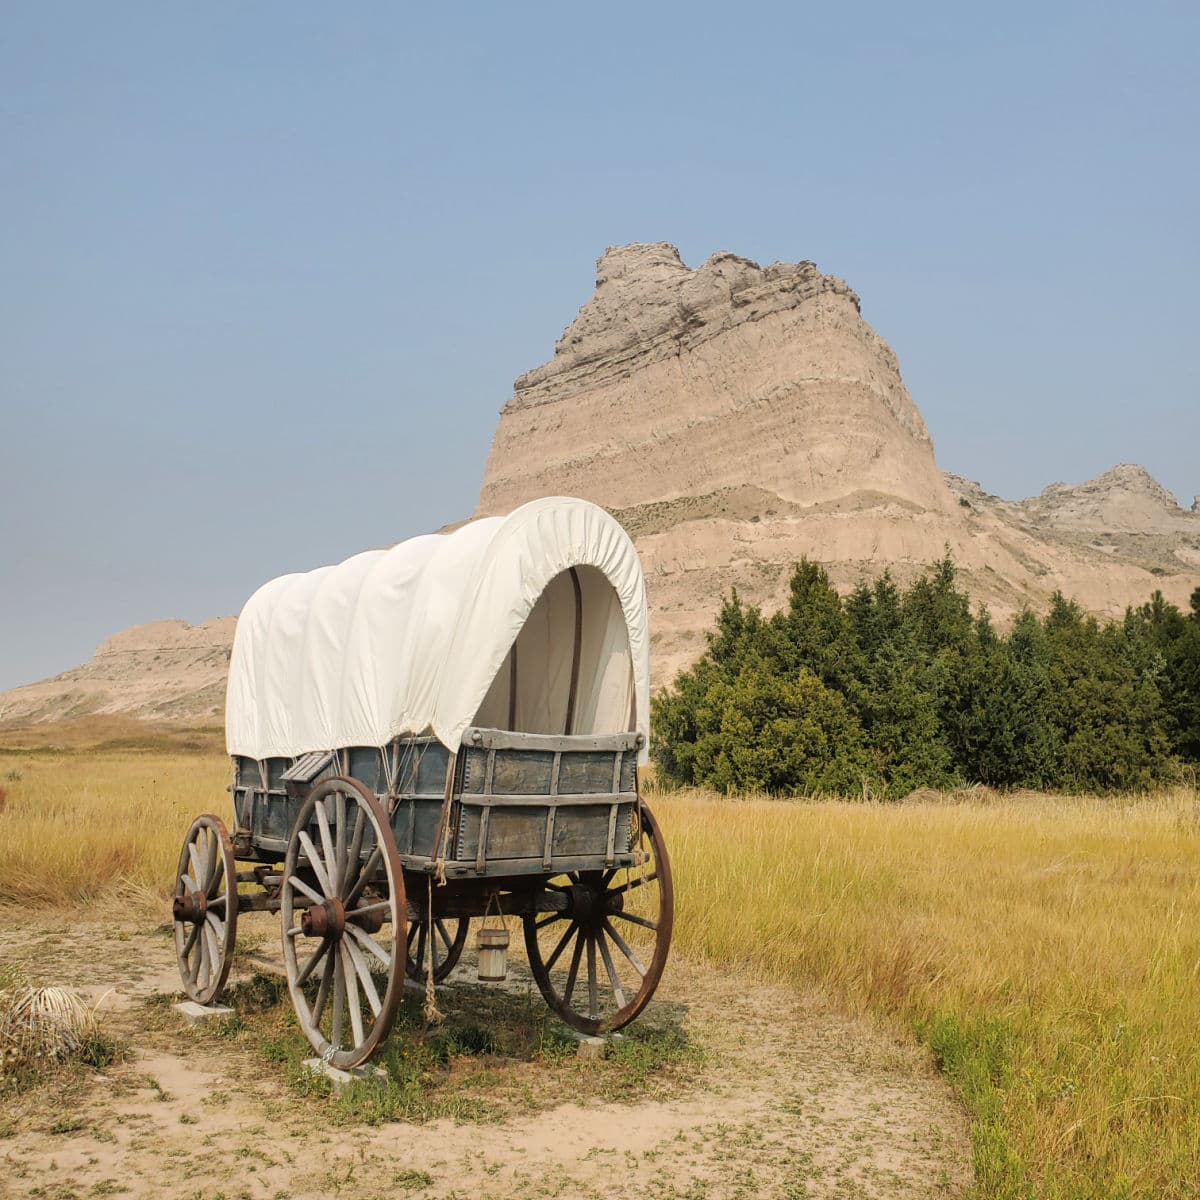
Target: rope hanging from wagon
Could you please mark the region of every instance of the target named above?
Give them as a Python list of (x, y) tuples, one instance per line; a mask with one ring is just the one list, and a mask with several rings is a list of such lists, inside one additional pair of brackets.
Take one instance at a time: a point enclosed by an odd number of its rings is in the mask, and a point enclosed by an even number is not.
[(425, 993), (423, 1012), (427, 1024), (441, 1024), (445, 1019), (445, 1015), (437, 1008), (434, 981), (434, 957), (433, 950), (435, 926), (433, 916), (432, 893), (433, 882), (432, 877), (427, 877), (426, 942), (426, 970)]
[(444, 850), (444, 843), (448, 827), (453, 790), (456, 756), (452, 754), (448, 758), (444, 798), (432, 853), (434, 871), (427, 879), (427, 937), (426, 990), (424, 1012), (427, 1023), (439, 1023), (445, 1019), (436, 1005), (433, 960), (433, 937), (434, 933), (432, 893), (435, 878), (439, 887), (446, 885)]
[(444, 845), (448, 830), (450, 809), (453, 797), (453, 788), (457, 755), (451, 753), (447, 764), (444, 797), (431, 857), (434, 861), (434, 875), (439, 887), (446, 885)]

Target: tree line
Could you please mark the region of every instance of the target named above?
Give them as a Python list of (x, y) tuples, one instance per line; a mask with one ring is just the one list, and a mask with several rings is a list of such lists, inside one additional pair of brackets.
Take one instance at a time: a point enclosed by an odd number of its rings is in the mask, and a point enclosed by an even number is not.
[(997, 631), (984, 608), (974, 613), (948, 555), (904, 590), (886, 573), (841, 598), (820, 566), (803, 560), (794, 568), (786, 607), (769, 618), (733, 594), (724, 602), (702, 658), (653, 699), (654, 759), (662, 781), (732, 790), (902, 796), (919, 787), (948, 788), (977, 782), (1000, 788), (1078, 791), (1142, 790), (1176, 780), (1200, 765), (1200, 586), (1193, 592), (1187, 614), (1157, 593), (1117, 621), (1101, 622), (1058, 592), (1044, 618), (1024, 610), (1006, 634)]

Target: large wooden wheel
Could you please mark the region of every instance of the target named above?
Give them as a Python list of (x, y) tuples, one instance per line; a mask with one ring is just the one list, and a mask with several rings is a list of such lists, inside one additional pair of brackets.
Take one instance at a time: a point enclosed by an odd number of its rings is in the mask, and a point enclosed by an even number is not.
[(631, 847), (643, 861), (627, 869), (569, 873), (546, 882), (546, 889), (566, 895), (566, 909), (546, 915), (524, 917), (525, 942), (531, 970), (548, 1005), (570, 1026), (590, 1036), (618, 1029), (632, 1021), (648, 1004), (662, 975), (668, 952), (673, 920), (673, 892), (669, 859), (656, 821), (647, 807), (640, 805), (640, 822), (635, 810)]
[[(433, 977), (435, 984), (444, 981), (459, 961), (469, 934), (470, 919), (466, 917), (458, 918), (439, 918), (435, 916), (433, 923)], [(428, 949), (429, 926), (425, 919), (417, 919), (410, 923), (407, 939), (406, 968), (408, 977), (418, 982), (424, 982), (428, 971)]]
[(280, 892), (283, 952), (291, 996), (301, 1028), (320, 1057), (343, 1070), (366, 1062), (389, 1034), (402, 995), (407, 909), (401, 863), (387, 816), (379, 801), (355, 780), (339, 777), (318, 784), (301, 807), (289, 839)]
[(206, 1005), (218, 997), (227, 980), (235, 942), (238, 911), (236, 869), (232, 846), (226, 827), (219, 817), (206, 814), (196, 818), (185, 837), (177, 869), (172, 910), (177, 958), (185, 993), (194, 1001)]

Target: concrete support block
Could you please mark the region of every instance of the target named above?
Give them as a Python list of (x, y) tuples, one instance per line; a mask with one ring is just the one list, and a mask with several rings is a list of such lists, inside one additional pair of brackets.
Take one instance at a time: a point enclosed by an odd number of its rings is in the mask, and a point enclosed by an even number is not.
[(356, 1083), (365, 1083), (380, 1087), (386, 1084), (388, 1076), (383, 1068), (369, 1064), (353, 1068), (345, 1069), (337, 1068), (319, 1058), (304, 1059), (304, 1067), (313, 1075), (329, 1079), (335, 1092), (339, 1092), (348, 1085)]
[(198, 1025), (227, 1020), (234, 1016), (234, 1008), (221, 1005), (205, 1006), (193, 1001), (189, 1000), (174, 1005), (175, 1009), (182, 1015), (189, 1024)]
[(577, 1057), (584, 1060), (599, 1060), (605, 1056), (607, 1045), (605, 1038), (590, 1036), (580, 1035), (578, 1039)]

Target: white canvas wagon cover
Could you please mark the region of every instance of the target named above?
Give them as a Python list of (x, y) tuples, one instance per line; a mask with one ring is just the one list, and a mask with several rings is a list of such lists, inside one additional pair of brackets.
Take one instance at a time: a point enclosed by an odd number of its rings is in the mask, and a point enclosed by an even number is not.
[(555, 734), (642, 732), (642, 761), (648, 744), (649, 642), (645, 583), (634, 546), (622, 527), (600, 507), (578, 499), (555, 497), (528, 502), (506, 517), (476, 519), (449, 533), (415, 537), (385, 550), (363, 552), (335, 566), (280, 577), (263, 585), (248, 601), (237, 622), (227, 687), (226, 737), (229, 753), (260, 759), (354, 746), (383, 746), (397, 736), (432, 734), (453, 751), (470, 725)]

